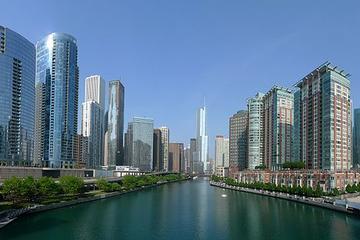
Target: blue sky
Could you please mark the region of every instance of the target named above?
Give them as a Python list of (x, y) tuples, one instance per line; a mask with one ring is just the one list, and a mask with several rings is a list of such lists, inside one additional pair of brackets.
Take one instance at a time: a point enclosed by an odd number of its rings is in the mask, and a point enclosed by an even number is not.
[(107, 80), (122, 79), (126, 89), (125, 118), (126, 122), (134, 116), (146, 116), (155, 118), (155, 126), (167, 125), (171, 130), (171, 141), (189, 142), (189, 138), (195, 136), (195, 115), (197, 107), (202, 105), (204, 95), (208, 108), (208, 127), (210, 139), (210, 153), (213, 153), (214, 136), (219, 134), (228, 135), (228, 118), (238, 110), (246, 108), (246, 99), (259, 91), (266, 92), (274, 85), (291, 86), (314, 68), (328, 60), (351, 74), (353, 106), (360, 108), (360, 1), (285, 1), (277, 0), (269, 1), (169, 0), (90, 1), (33, 1), (1, 0), (0, 24), (10, 28), (34, 42), (52, 32), (64, 32), (72, 34), (78, 41), (80, 74), (80, 103), (83, 99), (84, 80), (87, 75), (100, 74)]

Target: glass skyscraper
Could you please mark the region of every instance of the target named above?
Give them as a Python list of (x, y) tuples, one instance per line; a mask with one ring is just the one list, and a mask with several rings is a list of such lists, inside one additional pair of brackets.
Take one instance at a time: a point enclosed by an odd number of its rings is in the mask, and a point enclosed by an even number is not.
[(7, 28), (0, 26), (0, 163), (3, 165), (30, 165), (33, 157), (34, 112), (35, 98), (34, 81), (35, 83), (35, 48), (32, 43), (19, 34)]
[(197, 112), (197, 138), (196, 136), (197, 141), (196, 145), (197, 149), (197, 157), (199, 163), (200, 161), (203, 165), (203, 172), (207, 174), (210, 169), (209, 170), (208, 153), (208, 141), (206, 117), (206, 107), (204, 106), (200, 108), (199, 108)]
[(129, 165), (140, 168), (141, 171), (152, 171), (153, 167), (153, 119), (149, 118), (138, 117), (134, 117), (132, 122), (128, 123), (127, 140), (127, 145), (126, 147), (128, 160), (127, 161)]
[(257, 93), (256, 96), (249, 99), (247, 104), (248, 106), (248, 161), (247, 168), (254, 170), (258, 166), (264, 164), (264, 131), (263, 127), (264, 123), (264, 105), (263, 100), (265, 95), (261, 93)]
[(106, 156), (105, 161), (108, 166), (124, 165), (123, 135), (124, 133), (124, 87), (119, 80), (109, 81), (109, 106), (107, 116), (107, 126), (106, 139), (107, 146), (105, 146), (105, 154)]
[(35, 140), (35, 147), (34, 160), (37, 165), (41, 165), (45, 167), (60, 168), (72, 168), (74, 165), (74, 142), (77, 132), (78, 97), (79, 69), (77, 63), (77, 44), (76, 40), (73, 36), (63, 33), (52, 33), (36, 43), (36, 80), (35, 84), (36, 98), (36, 106), (35, 117), (36, 121)]

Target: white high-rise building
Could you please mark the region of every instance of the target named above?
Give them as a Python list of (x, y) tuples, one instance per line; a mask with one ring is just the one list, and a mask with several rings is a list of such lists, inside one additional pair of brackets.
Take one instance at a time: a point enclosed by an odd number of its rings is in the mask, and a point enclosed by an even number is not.
[(105, 102), (105, 83), (103, 78), (99, 75), (92, 75), (94, 76), (90, 76), (85, 79), (85, 102), (90, 101), (94, 101), (98, 103), (103, 110), (104, 110)]
[(215, 141), (215, 164), (214, 169), (216, 169), (216, 167), (229, 167), (229, 138), (225, 138), (222, 136), (216, 136)]
[(85, 99), (82, 105), (82, 127), (81, 131), (83, 136), (88, 137), (88, 161), (86, 164), (87, 167), (92, 168), (97, 168), (104, 164), (103, 161), (104, 134), (104, 116), (105, 94), (105, 86), (104, 81), (99, 75), (96, 75), (85, 78)]
[(166, 172), (167, 172), (169, 168), (168, 164), (169, 150), (169, 136), (170, 132), (168, 127), (162, 126), (164, 127), (160, 127), (161, 135), (161, 145), (163, 160), (163, 167)]
[(210, 162), (209, 164), (208, 157), (208, 139), (206, 121), (206, 107), (204, 106), (200, 108), (199, 108), (197, 112), (197, 125), (196, 144), (197, 152), (196, 156), (197, 156), (199, 163), (200, 161), (203, 165), (203, 171), (204, 173), (208, 173), (210, 169), (209, 168)]

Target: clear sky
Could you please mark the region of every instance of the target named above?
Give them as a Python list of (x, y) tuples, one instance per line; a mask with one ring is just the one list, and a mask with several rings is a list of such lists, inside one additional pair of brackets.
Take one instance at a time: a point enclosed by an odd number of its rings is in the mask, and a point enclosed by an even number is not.
[(189, 142), (189, 138), (195, 136), (195, 110), (202, 105), (205, 96), (208, 109), (208, 128), (210, 139), (210, 152), (213, 156), (214, 135), (228, 135), (228, 118), (238, 110), (246, 108), (246, 99), (260, 91), (265, 92), (275, 85), (290, 87), (305, 75), (319, 65), (328, 60), (351, 74), (353, 106), (360, 108), (360, 2), (356, 0), (352, 1), (309, 1), (267, 0), (261, 1), (173, 0), (85, 1), (65, 0), (59, 1), (1, 0), (0, 24), (10, 28), (34, 42), (52, 32), (65, 32), (73, 35), (78, 40), (80, 75), (80, 104), (83, 100), (85, 77), (92, 74), (100, 74), (107, 80), (122, 79), (126, 89), (125, 116), (126, 122), (134, 116), (146, 116), (155, 118), (155, 126), (167, 125), (171, 130), (171, 141)]

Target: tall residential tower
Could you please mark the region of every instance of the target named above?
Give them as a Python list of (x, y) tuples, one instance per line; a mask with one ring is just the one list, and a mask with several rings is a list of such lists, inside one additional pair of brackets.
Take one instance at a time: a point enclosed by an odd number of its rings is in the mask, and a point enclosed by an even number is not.
[(74, 167), (74, 141), (77, 135), (78, 113), (78, 96), (79, 70), (77, 62), (78, 53), (76, 40), (73, 36), (63, 33), (53, 33), (36, 43), (36, 82), (35, 89), (36, 93), (35, 130), (35, 147), (34, 160), (36, 164), (54, 168), (70, 168)]
[(35, 48), (32, 43), (19, 34), (7, 28), (0, 26), (0, 163), (7, 165), (30, 165), (33, 158), (34, 119), (35, 101)]
[(305, 162), (308, 169), (324, 169), (334, 171), (347, 170), (352, 167), (352, 118), (350, 92), (350, 84), (349, 75), (337, 67), (333, 66), (329, 63), (325, 63), (312, 71), (297, 83), (297, 87), (301, 90), (301, 104), (300, 108), (301, 118), (301, 160)]

